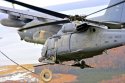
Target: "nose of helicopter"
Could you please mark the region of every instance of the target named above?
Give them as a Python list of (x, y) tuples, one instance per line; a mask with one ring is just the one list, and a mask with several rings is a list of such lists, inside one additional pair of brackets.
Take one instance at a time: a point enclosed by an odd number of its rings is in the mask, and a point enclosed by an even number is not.
[(40, 62), (41, 62), (46, 59), (45, 58), (45, 57), (41, 57), (37, 60)]
[(23, 32), (18, 31), (19, 37), (20, 35), (21, 40), (23, 40), (25, 36)]

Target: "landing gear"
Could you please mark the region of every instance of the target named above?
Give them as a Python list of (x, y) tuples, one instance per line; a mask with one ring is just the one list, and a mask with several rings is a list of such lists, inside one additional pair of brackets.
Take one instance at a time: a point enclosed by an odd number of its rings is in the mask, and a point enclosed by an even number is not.
[(56, 59), (56, 56), (52, 55), (48, 57), (41, 57), (37, 60), (40, 62), (49, 63), (61, 64), (60, 60)]
[(57, 59), (56, 56), (53, 56), (49, 57), (49, 59), (50, 60), (56, 63), (57, 64), (61, 64), (60, 60)]
[(72, 66), (80, 67), (81, 69), (88, 68), (92, 68), (92, 67), (86, 64), (84, 60), (79, 60), (81, 61), (78, 60), (76, 61), (75, 62)]
[(48, 59), (54, 62), (56, 62), (56, 56), (53, 55), (48, 58)]

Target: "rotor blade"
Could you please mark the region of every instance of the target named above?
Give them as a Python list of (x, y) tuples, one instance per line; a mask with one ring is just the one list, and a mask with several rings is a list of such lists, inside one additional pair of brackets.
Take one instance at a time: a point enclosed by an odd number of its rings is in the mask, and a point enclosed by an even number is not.
[(86, 21), (84, 22), (92, 23), (100, 25), (104, 25), (108, 27), (110, 29), (116, 29), (125, 27), (125, 24), (123, 23), (110, 22), (103, 22), (91, 20), (86, 19)]
[(67, 23), (71, 22), (68, 20), (59, 20), (61, 21), (57, 21), (45, 23), (32, 26), (24, 28), (19, 29), (18, 31), (23, 31), (24, 30), (31, 29), (44, 26), (53, 25), (60, 24)]
[(17, 4), (31, 9), (44, 13), (57, 17), (62, 18), (69, 18), (71, 16), (64, 14), (60, 13), (46, 9), (38, 7), (24, 3), (14, 0), (5, 0), (5, 1)]
[(87, 17), (91, 15), (95, 14), (102, 11), (113, 7), (123, 3), (125, 2), (125, 0), (122, 1), (117, 3), (107, 7), (97, 11), (89, 14), (85, 16)]

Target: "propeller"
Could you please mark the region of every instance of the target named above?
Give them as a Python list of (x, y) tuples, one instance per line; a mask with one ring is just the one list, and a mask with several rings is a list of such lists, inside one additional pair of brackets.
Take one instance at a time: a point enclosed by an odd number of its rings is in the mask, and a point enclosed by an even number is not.
[(30, 27), (24, 28), (19, 30), (22, 30), (29, 29), (39, 26), (53, 25), (56, 24), (69, 23), (71, 21), (76, 21), (74, 20), (83, 21), (94, 23), (107, 24), (103, 22), (94, 21), (86, 19), (86, 17), (87, 17), (94, 14), (102, 11), (106, 9), (108, 9), (123, 3), (125, 2), (125, 0), (121, 1), (117, 3), (104, 8), (97, 11), (84, 16), (75, 15), (75, 16), (68, 15), (60, 13), (53, 11), (38, 7), (24, 3), (14, 0), (4, 0), (6, 1), (20, 5), (34, 10), (47, 14), (60, 18), (64, 19), (65, 18), (69, 18), (66, 20), (59, 20), (59, 23), (58, 21), (46, 23), (45, 24), (41, 24)]

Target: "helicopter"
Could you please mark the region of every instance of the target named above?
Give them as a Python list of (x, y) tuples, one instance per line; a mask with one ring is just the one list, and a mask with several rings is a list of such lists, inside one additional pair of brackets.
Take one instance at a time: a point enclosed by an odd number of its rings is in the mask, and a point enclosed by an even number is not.
[[(73, 60), (76, 62), (70, 66), (75, 66), (83, 68), (87, 66), (87, 67), (91, 67), (88, 65), (84, 63), (86, 62), (82, 59), (90, 58), (101, 54), (106, 50), (124, 45), (125, 43), (125, 37), (124, 39), (125, 34), (125, 30), (120, 28), (124, 28), (124, 23), (108, 22), (103, 22), (87, 19), (86, 19), (87, 17), (96, 13), (102, 11), (106, 9), (109, 9), (116, 6), (120, 4), (124, 4), (125, 0), (123, 0), (119, 2), (109, 6), (103, 9), (87, 15), (83, 16), (76, 15), (74, 16), (64, 14), (49, 10), (42, 8), (37, 7), (24, 3), (14, 0), (4, 0), (6, 1), (20, 5), (40, 12), (54, 16), (62, 19), (63, 20), (58, 20), (56, 21), (39, 24), (32, 26), (19, 29), (19, 31), (28, 30), (28, 29), (32, 29), (39, 26), (41, 27), (50, 25), (58, 25), (63, 24), (61, 29), (55, 34), (48, 38), (47, 39), (42, 49), (41, 57), (39, 58), (39, 62), (46, 62), (47, 64), (51, 64), (51, 63), (55, 64), (59, 64), (65, 61), (69, 61)], [(110, 25), (117, 26), (117, 28), (115, 27), (117, 29), (109, 29), (111, 28), (106, 25)]]

